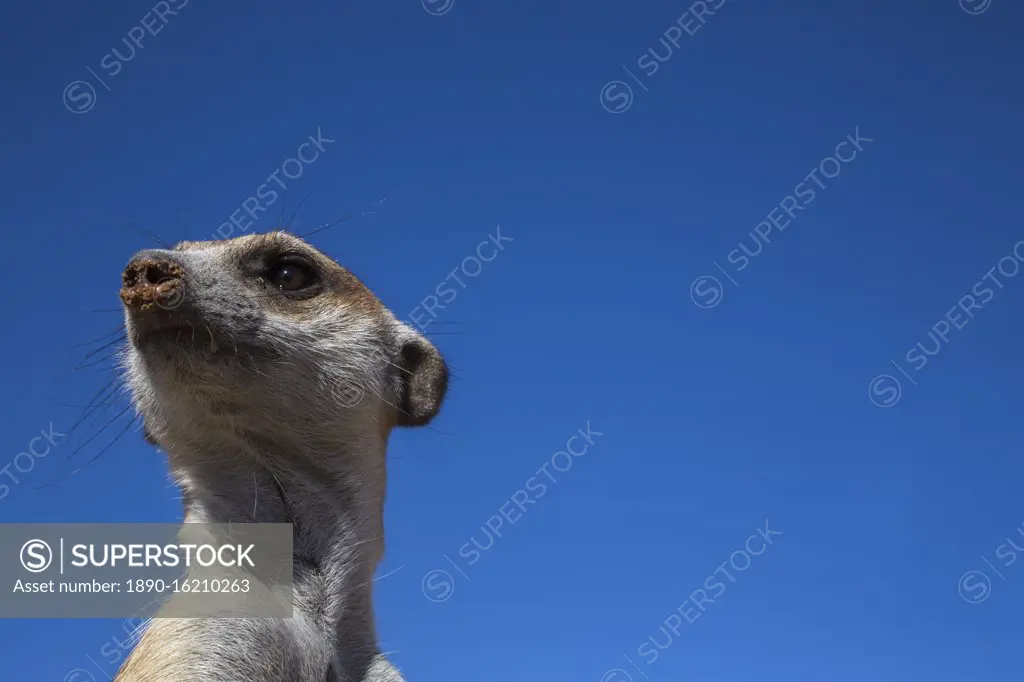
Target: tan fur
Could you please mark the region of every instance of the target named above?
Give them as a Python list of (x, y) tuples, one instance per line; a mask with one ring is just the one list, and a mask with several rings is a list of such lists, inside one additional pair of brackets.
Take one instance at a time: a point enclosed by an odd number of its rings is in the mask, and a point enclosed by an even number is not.
[[(127, 379), (150, 438), (163, 449), (186, 502), (185, 522), (293, 522), (295, 533), (295, 616), (289, 619), (154, 619), (116, 678), (118, 682), (402, 682), (399, 674), (377, 651), (371, 596), (373, 575), (384, 549), (385, 452), (392, 427), (425, 425), (436, 414), (447, 387), (447, 371), (439, 354), (427, 340), (396, 319), (358, 279), (334, 261), (290, 234), (276, 232), (223, 241), (183, 242), (173, 250), (139, 253), (127, 267), (122, 292), (129, 340), (124, 362)], [(296, 254), (317, 273), (317, 287), (287, 293), (271, 285), (276, 254)], [(168, 291), (175, 294), (173, 309), (166, 304)]]

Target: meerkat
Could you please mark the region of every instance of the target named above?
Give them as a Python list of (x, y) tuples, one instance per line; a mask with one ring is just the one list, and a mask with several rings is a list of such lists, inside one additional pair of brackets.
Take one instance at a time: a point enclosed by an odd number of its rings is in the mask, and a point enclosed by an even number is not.
[(166, 453), (171, 473), (182, 491), (185, 523), (293, 523), (294, 617), (271, 619), (154, 618), (116, 677), (117, 682), (402, 682), (402, 677), (378, 650), (372, 604), (373, 575), (384, 550), (385, 453), (391, 429), (427, 425), (438, 412), (447, 391), (448, 369), (433, 343), (396, 318), (363, 283), (342, 266), (296, 236), (280, 231), (225, 240), (183, 242), (171, 249), (142, 251), (132, 257), (124, 272), (121, 292), (128, 340), (121, 364), (147, 439)]

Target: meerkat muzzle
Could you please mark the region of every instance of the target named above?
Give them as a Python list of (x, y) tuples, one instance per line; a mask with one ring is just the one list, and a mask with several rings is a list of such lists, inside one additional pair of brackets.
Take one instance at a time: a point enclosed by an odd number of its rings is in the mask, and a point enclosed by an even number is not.
[(124, 305), (130, 309), (143, 311), (158, 308), (165, 310), (172, 310), (178, 307), (183, 300), (185, 291), (184, 268), (178, 263), (170, 259), (141, 254), (129, 263), (122, 276), (123, 285), (119, 294)]

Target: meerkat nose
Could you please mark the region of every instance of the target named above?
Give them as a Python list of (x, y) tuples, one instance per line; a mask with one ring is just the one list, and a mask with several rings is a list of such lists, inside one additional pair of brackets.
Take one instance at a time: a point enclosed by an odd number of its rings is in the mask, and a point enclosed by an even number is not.
[(170, 252), (157, 250), (147, 250), (137, 254), (131, 259), (123, 273), (120, 297), (125, 306), (131, 309), (146, 310), (155, 306), (167, 310), (175, 309), (183, 301), (185, 285), (184, 279), (185, 271), (181, 264)]

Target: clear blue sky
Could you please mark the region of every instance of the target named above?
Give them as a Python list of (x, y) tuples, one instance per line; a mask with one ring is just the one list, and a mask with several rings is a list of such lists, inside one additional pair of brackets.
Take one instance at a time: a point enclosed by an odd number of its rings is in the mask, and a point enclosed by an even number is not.
[[(115, 296), (129, 254), (153, 242), (125, 225), (136, 223), (166, 240), (209, 237), (317, 129), (334, 141), (288, 185), (288, 212), (306, 195), (295, 229), (304, 231), (387, 198), (374, 214), (321, 233), (312, 240), (362, 277), (403, 318), (499, 226), (510, 241), (427, 327), (458, 374), (435, 430), (400, 432), (391, 450), (386, 556), (377, 595), (381, 641), (411, 680), (608, 682), (681, 680), (1019, 682), (1024, 555), (1007, 567), (998, 549), (1024, 525), (1021, 324), (1024, 275), (984, 279), (1024, 238), (1020, 217), (1023, 7), (1016, 1), (943, 0), (790, 2), (731, 0), (699, 24), (685, 2), (598, 3), (557, 0), (482, 3), (402, 2), (190, 2), (154, 30), (119, 68), (109, 57), (153, 5), (121, 1), (101, 3), (13, 3), (2, 9), (0, 171), (5, 197), (3, 467), (50, 423), (60, 432), (107, 379), (105, 366), (72, 373), (86, 342), (118, 325)], [(173, 521), (180, 511), (160, 456), (132, 432), (87, 469), (50, 488), (36, 489), (96, 452), (63, 443), (12, 482), (0, 503), (0, 521)], [(120, 621), (0, 621), (2, 679), (58, 682), (79, 667), (107, 680)], [(483, 527), (587, 421), (602, 435), (533, 501), (473, 565), (458, 552), (472, 537), (487, 547)], [(886, 409), (872, 404), (868, 384), (885, 373), (902, 382), (898, 401)], [(767, 520), (774, 542), (748, 565), (738, 550)], [(688, 596), (708, 581), (717, 597), (694, 622)], [(756, 253), (751, 231), (768, 216), (766, 245), (741, 270), (740, 243)], [(827, 160), (857, 130), (872, 141), (839, 149), (849, 163)], [(883, 405), (898, 394), (884, 376), (871, 395)], [(269, 229), (282, 206), (280, 197), (255, 226)], [(78, 79), (97, 89), (92, 110), (72, 113), (90, 102)]]

